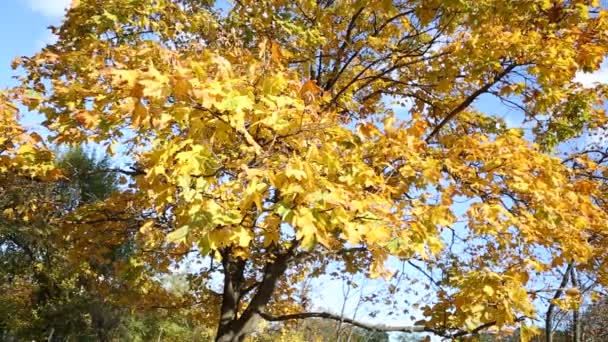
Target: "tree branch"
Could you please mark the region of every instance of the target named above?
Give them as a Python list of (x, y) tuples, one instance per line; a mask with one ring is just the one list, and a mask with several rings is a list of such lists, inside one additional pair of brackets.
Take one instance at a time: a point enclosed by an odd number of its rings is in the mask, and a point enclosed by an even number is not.
[[(492, 326), (496, 325), (496, 321), (489, 322), (481, 325), (471, 330), (457, 330), (451, 333), (445, 329), (440, 329), (424, 326), (417, 325), (409, 326), (393, 326), (381, 324), (374, 324), (366, 323), (327, 312), (308, 312), (276, 316), (261, 312), (257, 312), (266, 321), (277, 322), (292, 320), (318, 318), (340, 321), (369, 331), (388, 332), (419, 333), (428, 332), (443, 337), (453, 339), (470, 335), (474, 335)], [(515, 319), (515, 322), (520, 322), (526, 319), (525, 315)]]
[(545, 324), (545, 342), (553, 342), (553, 323), (553, 313), (556, 305), (557, 304), (553, 301), (561, 297), (563, 290), (569, 281), (569, 277), (571, 270), (573, 266), (573, 262), (569, 262), (564, 273), (559, 287), (556, 291), (552, 299), (549, 304), (548, 309), (546, 313)]
[(131, 167), (129, 168), (132, 170), (126, 170), (118, 168), (109, 168), (101, 169), (87, 173), (87, 175), (92, 175), (100, 173), (119, 173), (131, 176), (145, 175), (146, 173), (145, 171), (137, 168)]
[(427, 272), (421, 267), (412, 262), (413, 261), (408, 260), (407, 263), (411, 266), (413, 267), (420, 272), (430, 280), (436, 287), (441, 288), (441, 284), (432, 277), (432, 275)]
[(486, 92), (493, 86), (503, 78), (517, 66), (517, 64), (511, 64), (493, 78), (492, 81), (486, 84), (471, 94), (461, 103), (448, 114), (433, 130), (426, 139), (426, 143), (430, 142), (433, 137), (450, 121), (457, 115), (463, 111), (470, 106), (472, 102), (476, 100), (479, 96)]
[(268, 321), (281, 321), (316, 318), (321, 318), (344, 322), (360, 328), (373, 331), (388, 332), (404, 332), (409, 333), (430, 332), (441, 336), (445, 336), (444, 332), (425, 326), (392, 326), (380, 324), (371, 324), (358, 321), (338, 315), (326, 312), (310, 312), (293, 314), (278, 316), (274, 316), (261, 312), (257, 312), (261, 317)]
[(255, 294), (251, 300), (248, 306), (240, 317), (245, 321), (249, 320), (253, 314), (263, 307), (269, 302), (276, 287), (276, 285), (279, 279), (285, 272), (289, 261), (299, 244), (300, 243), (295, 243), (283, 254), (278, 256), (274, 262), (267, 264), (266, 269), (264, 273), (264, 277), (260, 283)]

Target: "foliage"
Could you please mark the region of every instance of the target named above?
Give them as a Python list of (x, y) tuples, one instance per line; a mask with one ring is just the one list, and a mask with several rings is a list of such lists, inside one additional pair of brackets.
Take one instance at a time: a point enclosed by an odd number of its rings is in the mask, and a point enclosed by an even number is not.
[(97, 293), (99, 282), (96, 277), (104, 277), (119, 285), (117, 274), (113, 269), (119, 259), (129, 259), (129, 245), (117, 246), (109, 252), (105, 263), (85, 263), (81, 260), (69, 260), (69, 253), (73, 245), (65, 240), (66, 236), (61, 226), (75, 212), (84, 207), (108, 198), (118, 190), (116, 174), (102, 172), (109, 164), (109, 158), (98, 159), (81, 148), (74, 148), (59, 154), (56, 165), (62, 176), (52, 182), (43, 182), (17, 175), (4, 178), (2, 193), (3, 214), (0, 222), (2, 281), (3, 294), (0, 300), (2, 338), (62, 340), (68, 337), (89, 340), (107, 340), (120, 323), (126, 311)]
[[(179, 304), (206, 303), (199, 314), (218, 326), (217, 341), (235, 341), (253, 333), (260, 320), (283, 321), (306, 318), (344, 319), (326, 312), (309, 312), (297, 300), (296, 286), (306, 277), (328, 273), (328, 265), (341, 265), (343, 271), (386, 280), (391, 298), (410, 289), (394, 277), (387, 263), (393, 257), (413, 264), (428, 277), (431, 295), (411, 305), (421, 313), (413, 326), (377, 326), (353, 320), (343, 321), (360, 328), (383, 331), (426, 332), (449, 338), (474, 334), (484, 329), (517, 326), (524, 341), (536, 331), (525, 320), (536, 317), (532, 288), (539, 277), (574, 260), (582, 268), (605, 264), (608, 213), (603, 201), (605, 166), (583, 156), (573, 156), (576, 166), (554, 154), (559, 145), (605, 124), (606, 86), (584, 88), (573, 80), (578, 71), (596, 71), (608, 53), (608, 11), (596, 1), (529, 0), (513, 2), (495, 0), (473, 1), (296, 0), (238, 1), (224, 16), (209, 1), (195, 0), (75, 0), (62, 25), (53, 29), (60, 39), (33, 56), (17, 59), (14, 66), (23, 68), (22, 84), (6, 97), (43, 113), (54, 144), (100, 143), (112, 154), (116, 146), (127, 146), (124, 157), (134, 162), (132, 170), (118, 170), (132, 178), (127, 191), (82, 207), (60, 225), (63, 237), (74, 245), (68, 260), (87, 260), (86, 266), (98, 277), (108, 263), (135, 294), (127, 303), (145, 306), (173, 300), (152, 276), (170, 272), (170, 266), (198, 256), (202, 266), (191, 278), (193, 290)], [(14, 109), (5, 104), (1, 130), (18, 133), (21, 140), (4, 150), (2, 164), (39, 176), (48, 170), (34, 163), (41, 140), (16, 128)], [(472, 104), (482, 96), (493, 96), (523, 113), (531, 131), (510, 128), (492, 113), (479, 112)], [(135, 240), (129, 260), (112, 259), (112, 249)], [(101, 293), (113, 299), (113, 285), (106, 281)], [(224, 281), (220, 290), (212, 284), (219, 276)], [(395, 114), (395, 106), (404, 106), (407, 114)]]
[(71, 198), (70, 202), (72, 206), (76, 206), (91, 203), (108, 198), (114, 192), (118, 191), (118, 179), (115, 173), (109, 172), (110, 168), (110, 160), (108, 156), (98, 160), (95, 153), (87, 154), (82, 147), (69, 149), (60, 155), (57, 165), (61, 170), (66, 180), (65, 184), (66, 190), (62, 189), (59, 191), (68, 193)]
[[(65, 246), (62, 235), (55, 223), (78, 206), (106, 198), (116, 190), (116, 179), (112, 174), (93, 173), (108, 163), (107, 159), (97, 160), (80, 149), (73, 149), (60, 156), (57, 165), (62, 171), (62, 179), (52, 183), (37, 181), (16, 175), (4, 178), (2, 193), (3, 214), (0, 222), (2, 277), (3, 294), (1, 304), (4, 318), (1, 323), (3, 335), (24, 338), (44, 338), (52, 328), (56, 337), (77, 334), (96, 336), (95, 329), (106, 329), (113, 319), (102, 299), (78, 290), (87, 283), (65, 258)], [(27, 204), (31, 208), (22, 208)], [(105, 324), (98, 320), (106, 320)]]
[(171, 312), (173, 313), (155, 311), (157, 312), (147, 312), (142, 314), (132, 315), (126, 315), (121, 325), (115, 333), (115, 338), (120, 341), (129, 341), (140, 342), (156, 340), (167, 341), (212, 341), (215, 334), (213, 328), (205, 325), (195, 319), (187, 312)]

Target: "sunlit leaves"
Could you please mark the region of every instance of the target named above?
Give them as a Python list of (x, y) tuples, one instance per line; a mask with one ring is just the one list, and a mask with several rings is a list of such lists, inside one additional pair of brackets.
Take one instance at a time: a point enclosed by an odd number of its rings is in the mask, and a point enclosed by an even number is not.
[[(130, 146), (124, 155), (138, 167), (132, 183), (128, 183), (135, 205), (150, 214), (150, 220), (139, 223), (139, 234), (149, 248), (161, 249), (160, 268), (167, 269), (168, 259), (192, 248), (204, 256), (239, 258), (256, 266), (272, 264), (281, 253), (301, 253), (326, 266), (328, 254), (341, 261), (343, 249), (358, 248), (368, 252), (362, 260), (349, 259), (349, 270), (373, 277), (391, 277), (385, 262), (391, 257), (417, 259), (436, 266), (444, 277), (434, 303), (426, 309), (427, 324), (439, 329), (473, 330), (481, 324), (515, 325), (519, 315), (535, 315), (527, 289), (529, 275), (574, 260), (582, 264), (599, 255), (589, 236), (605, 236), (608, 217), (596, 198), (602, 196), (602, 178), (580, 179), (580, 168), (572, 168), (552, 153), (559, 144), (605, 124), (605, 87), (583, 88), (573, 80), (577, 72), (597, 70), (608, 51), (608, 15), (584, 2), (520, 1), (240, 1), (223, 17), (199, 1), (109, 1), (100, 6), (96, 0), (79, 1), (58, 31), (60, 41), (34, 56), (16, 61), (27, 74), (16, 97), (24, 104), (41, 111), (55, 144), (93, 142)], [(12, 144), (2, 165), (36, 160), (41, 141), (23, 132), (12, 118), (1, 127), (19, 135), (23, 142)], [(509, 128), (498, 112), (478, 112), (474, 107), (481, 96), (493, 96), (520, 112), (531, 129)], [(596, 176), (601, 171), (591, 163), (578, 163)], [(280, 291), (291, 292), (285, 279)]]

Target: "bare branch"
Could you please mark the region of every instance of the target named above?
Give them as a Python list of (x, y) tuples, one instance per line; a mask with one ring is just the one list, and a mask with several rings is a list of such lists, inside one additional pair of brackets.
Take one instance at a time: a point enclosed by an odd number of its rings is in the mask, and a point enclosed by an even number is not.
[(555, 292), (553, 297), (549, 304), (548, 309), (546, 313), (545, 324), (545, 336), (546, 342), (553, 342), (553, 315), (556, 305), (554, 301), (555, 300), (561, 297), (563, 291), (561, 290), (568, 284), (569, 278), (570, 273), (573, 266), (573, 262), (570, 262), (567, 266), (562, 278), (559, 288)]
[(278, 316), (273, 316), (266, 313), (258, 312), (261, 317), (268, 321), (281, 321), (316, 318), (321, 318), (344, 322), (367, 330), (389, 332), (404, 332), (409, 333), (430, 332), (442, 336), (446, 335), (443, 332), (429, 327), (421, 326), (393, 326), (378, 324), (378, 325), (366, 323), (358, 321), (338, 315), (326, 312), (309, 312)]
[(108, 168), (96, 170), (92, 172), (89, 172), (88, 175), (91, 175), (101, 173), (119, 173), (131, 176), (145, 175), (147, 173), (143, 170), (131, 167), (130, 170), (126, 170), (118, 168)]
[(411, 266), (413, 267), (420, 272), (430, 280), (436, 287), (441, 288), (441, 286), (440, 282), (439, 282), (432, 277), (432, 275), (427, 272), (421, 267), (412, 262), (413, 261), (408, 260), (407, 263)]
[[(372, 324), (363, 322), (326, 312), (307, 312), (287, 315), (275, 316), (261, 312), (257, 312), (264, 320), (275, 322), (303, 319), (320, 318), (344, 322), (363, 329), (372, 331), (387, 332), (420, 333), (428, 332), (439, 336), (452, 339), (476, 334), (492, 326), (497, 325), (495, 321), (483, 324), (471, 330), (457, 330), (451, 333), (447, 330), (418, 325), (406, 326), (393, 326), (381, 324)], [(527, 318), (523, 316), (515, 319), (515, 322), (520, 322)]]
[(450, 121), (457, 115), (463, 111), (467, 108), (481, 95), (485, 93), (493, 86), (513, 70), (518, 64), (511, 64), (493, 78), (492, 81), (486, 84), (471, 94), (461, 103), (450, 112), (433, 130), (426, 139), (426, 143), (430, 142), (433, 137)]

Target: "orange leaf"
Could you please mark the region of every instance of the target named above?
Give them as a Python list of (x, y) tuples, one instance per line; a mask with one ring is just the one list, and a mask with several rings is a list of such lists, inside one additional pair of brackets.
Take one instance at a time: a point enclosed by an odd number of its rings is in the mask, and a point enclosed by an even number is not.
[(276, 63), (280, 63), (283, 57), (283, 54), (282, 54), (280, 45), (275, 42), (271, 42), (271, 57), (272, 61)]
[(303, 85), (300, 91), (300, 97), (306, 101), (311, 101), (322, 92), (322, 89), (317, 85), (315, 80), (307, 80)]

